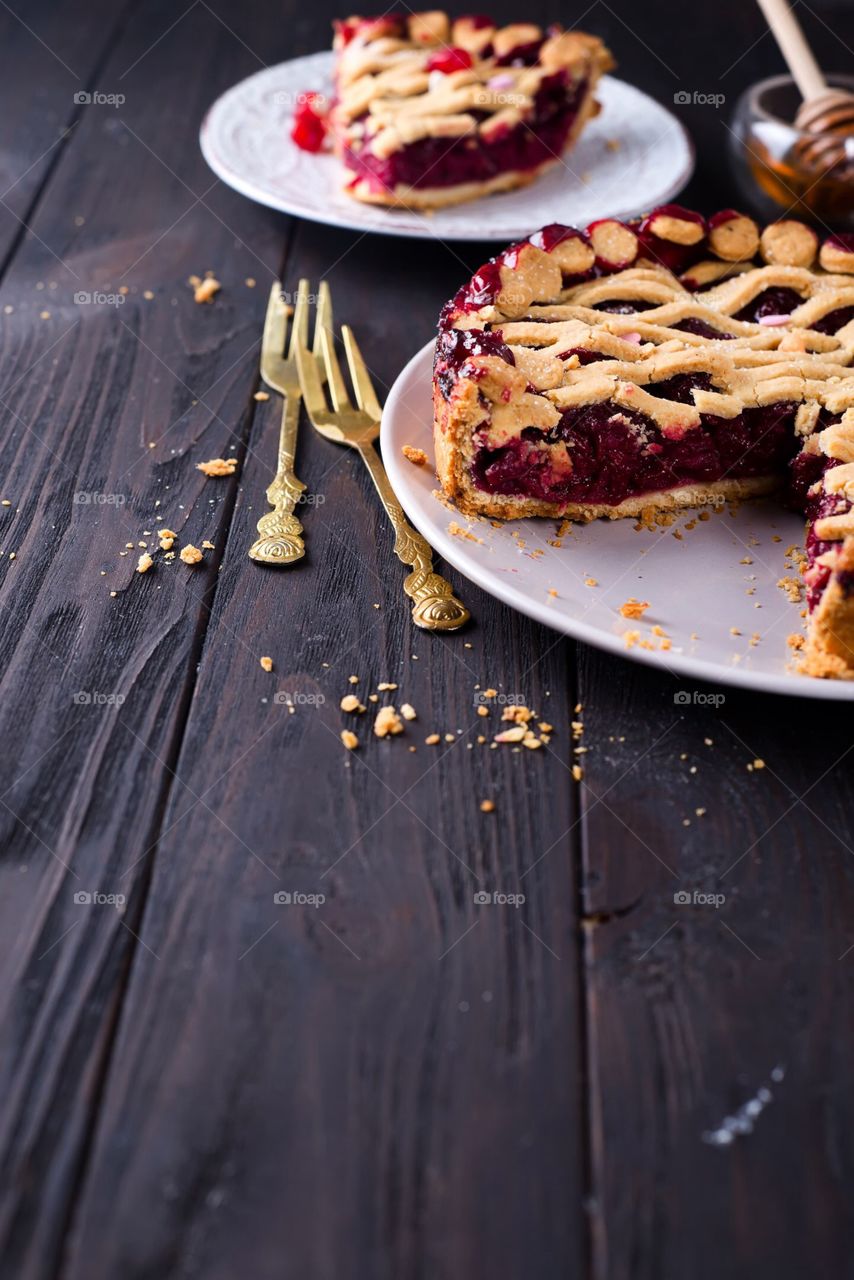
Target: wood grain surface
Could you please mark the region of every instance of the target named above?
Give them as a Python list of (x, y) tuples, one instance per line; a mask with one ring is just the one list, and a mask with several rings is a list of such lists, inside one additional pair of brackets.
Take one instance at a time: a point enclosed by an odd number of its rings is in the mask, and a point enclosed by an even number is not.
[[(833, 707), (688, 684), (571, 643), (513, 613), (449, 571), (475, 622), (459, 636), (430, 637), (413, 629), (387, 523), (357, 457), (301, 429), (297, 472), (307, 484), (305, 561), (283, 573), (246, 559), (273, 466), (280, 405), (253, 399), (269, 281), (330, 280), (339, 321), (351, 322), (381, 391), (432, 333), (440, 306), (490, 249), (369, 237), (293, 221), (254, 206), (216, 182), (197, 150), (198, 125), (214, 97), (257, 67), (326, 46), (333, 5), (278, 9), (264, 0), (66, 4), (13, 0), (0, 6), (0, 183), (0, 431), (0, 717), (5, 782), (0, 790), (0, 1273), (21, 1280), (333, 1280), (763, 1279), (851, 1273), (853, 902), (850, 715)], [(497, 16), (583, 24), (614, 47), (622, 74), (669, 105), (678, 90), (725, 96), (725, 104), (680, 110), (698, 145), (698, 171), (683, 200), (709, 210), (737, 202), (727, 155), (728, 123), (740, 90), (780, 66), (758, 10), (727, 0), (686, 15), (664, 0), (522, 14), (501, 0)], [(489, 749), (501, 710), (477, 714), (484, 689), (527, 703), (555, 728), (547, 749)], [(418, 712), (401, 737), (381, 741), (338, 706), (346, 692), (366, 700), (385, 681)], [(845, 69), (854, 37), (850, 10), (803, 12), (822, 65)], [(158, 525), (207, 550), (198, 568), (163, 559), (139, 576), (137, 557), (157, 546)], [(211, 269), (223, 285), (211, 306), (195, 305), (188, 278)], [(207, 480), (196, 463), (234, 454), (236, 475)], [(361, 749), (346, 754), (338, 733), (356, 727)]]

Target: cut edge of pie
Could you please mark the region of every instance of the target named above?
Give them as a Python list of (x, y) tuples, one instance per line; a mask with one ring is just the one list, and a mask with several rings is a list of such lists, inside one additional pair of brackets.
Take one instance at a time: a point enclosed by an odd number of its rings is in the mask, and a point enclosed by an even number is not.
[(546, 31), (525, 22), (500, 28), (485, 16), (453, 19), (441, 10), (375, 18), (353, 17), (335, 23), (335, 99), (329, 114), (329, 126), (336, 151), (349, 174), (344, 190), (361, 202), (423, 210), (435, 209), (527, 185), (558, 163), (576, 141), (585, 123), (599, 111), (594, 95), (600, 76), (615, 65), (607, 48), (598, 37), (553, 26)]
[(809, 226), (787, 218), (761, 229), (747, 216), (728, 209), (710, 218), (671, 204), (629, 223), (604, 218), (581, 230), (554, 224), (503, 251), (482, 267), (442, 310), (434, 367), (434, 437), (438, 477), (447, 496), (466, 514), (510, 519), (535, 515), (583, 521), (710, 505), (784, 490), (787, 502), (807, 517), (804, 577), (809, 622), (799, 668), (810, 675), (854, 679), (854, 236), (832, 235), (821, 244)]

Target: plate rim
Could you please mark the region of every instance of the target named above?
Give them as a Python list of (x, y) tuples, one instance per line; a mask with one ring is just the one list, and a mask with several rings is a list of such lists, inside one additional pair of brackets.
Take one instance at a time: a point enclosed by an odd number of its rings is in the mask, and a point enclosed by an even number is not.
[(765, 693), (838, 702), (854, 702), (854, 681), (833, 681), (795, 674), (782, 675), (731, 668), (699, 657), (625, 647), (622, 637), (610, 635), (587, 623), (555, 614), (548, 605), (534, 600), (469, 557), (465, 544), (423, 519), (417, 503), (411, 499), (405, 466), (412, 469), (412, 464), (402, 461), (392, 439), (399, 403), (421, 373), (421, 366), (429, 359), (431, 367), (435, 342), (433, 338), (414, 354), (399, 373), (389, 392), (382, 416), (380, 440), (385, 466), (397, 498), (407, 516), (438, 554), (468, 580), (509, 607), (572, 639), (630, 661), (638, 662), (667, 674)]
[[(368, 225), (358, 220), (362, 206), (353, 200), (354, 211), (321, 213), (275, 197), (272, 193), (259, 191), (252, 182), (230, 167), (215, 149), (212, 120), (228, 100), (239, 96), (252, 81), (272, 76), (283, 68), (312, 59), (333, 58), (333, 50), (323, 50), (303, 55), (262, 68), (232, 85), (217, 97), (204, 114), (199, 131), (199, 145), (206, 163), (221, 181), (254, 202), (282, 213), (314, 222), (362, 233), (461, 243), (508, 243), (531, 233), (530, 225), (518, 233), (487, 228), (471, 234), (442, 230), (440, 234), (430, 229), (428, 216), (423, 217), (426, 224), (422, 229), (416, 225)], [(636, 94), (665, 114), (681, 133), (687, 152), (685, 164), (674, 177), (673, 181), (656, 200), (656, 204), (666, 203), (679, 193), (692, 177), (696, 166), (696, 148), (689, 130), (676, 115), (651, 95), (626, 80), (612, 76), (604, 76), (602, 80), (614, 82)], [(601, 215), (626, 220), (649, 207), (649, 200), (621, 208), (617, 207)]]

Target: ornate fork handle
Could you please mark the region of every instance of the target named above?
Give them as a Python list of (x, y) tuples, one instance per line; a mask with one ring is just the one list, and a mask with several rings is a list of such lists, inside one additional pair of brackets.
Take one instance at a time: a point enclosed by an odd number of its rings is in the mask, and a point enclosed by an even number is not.
[(359, 452), (367, 466), (395, 532), (395, 553), (401, 562), (412, 567), (413, 571), (404, 581), (404, 591), (413, 601), (412, 617), (415, 624), (421, 628), (435, 631), (456, 630), (469, 620), (471, 614), (455, 595), (449, 582), (433, 570), (432, 549), (425, 539), (409, 523), (395, 497), (380, 457), (371, 444), (359, 445)]
[(260, 536), (253, 544), (248, 553), (253, 560), (266, 564), (283, 565), (293, 563), (304, 556), (303, 526), (293, 513), (306, 487), (294, 474), (294, 459), (300, 400), (299, 396), (287, 395), (283, 409), (276, 476), (265, 494), (273, 511), (261, 517), (256, 526)]

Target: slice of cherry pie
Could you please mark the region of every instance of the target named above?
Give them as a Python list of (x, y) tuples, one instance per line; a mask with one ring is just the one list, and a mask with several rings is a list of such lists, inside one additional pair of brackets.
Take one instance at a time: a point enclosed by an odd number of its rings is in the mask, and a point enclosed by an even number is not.
[(528, 23), (498, 28), (488, 17), (463, 17), (453, 20), (442, 10), (371, 18), (354, 17), (336, 23), (335, 101), (328, 118), (336, 149), (350, 174), (346, 190), (359, 201), (424, 209), (436, 208), (524, 185), (558, 162), (598, 107), (593, 96), (599, 76), (613, 65), (607, 49), (597, 37), (553, 27), (547, 33)]
[(583, 520), (634, 515), (778, 491), (807, 516), (805, 579), (810, 622), (802, 666), (812, 674), (854, 679), (854, 236), (831, 237), (822, 243), (806, 225), (786, 219), (760, 230), (752, 220), (730, 209), (708, 218), (671, 204), (629, 224), (603, 218), (582, 231), (554, 224), (502, 252), (479, 270), (442, 311), (434, 370), (434, 434), (439, 477), (445, 491), (464, 512), (502, 517), (541, 515)]

